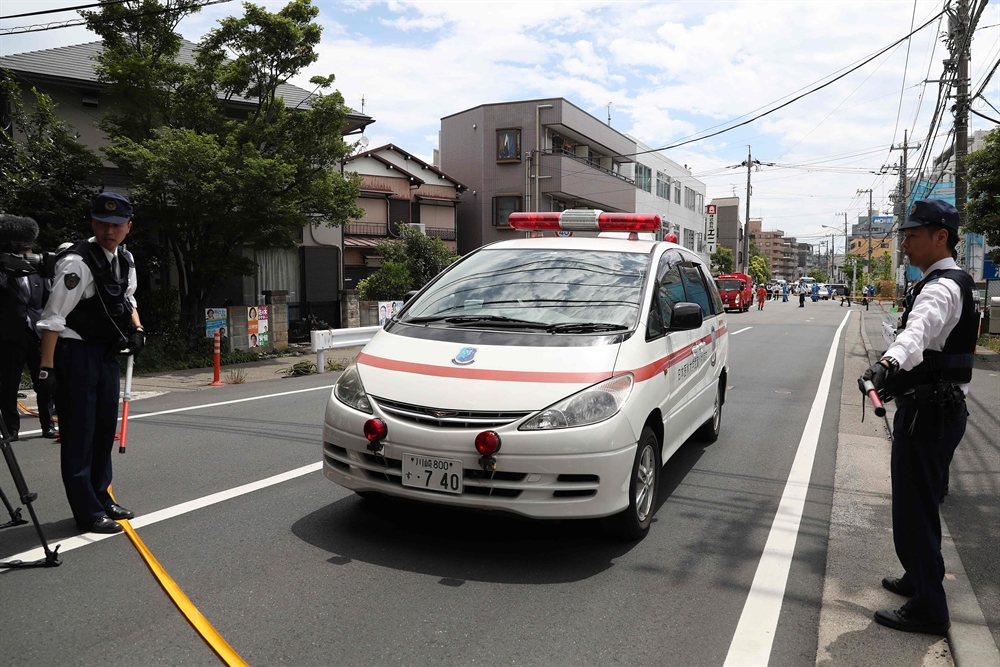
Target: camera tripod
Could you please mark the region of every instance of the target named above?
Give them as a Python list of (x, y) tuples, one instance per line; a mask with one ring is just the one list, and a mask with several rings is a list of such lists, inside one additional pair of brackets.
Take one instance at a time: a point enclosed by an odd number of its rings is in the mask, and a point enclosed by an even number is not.
[[(59, 544), (51, 550), (43, 533), (32, 504), (37, 498), (37, 494), (29, 491), (11, 445), (10, 435), (2, 419), (0, 422), (0, 446), (21, 501), (27, 508), (45, 554), (45, 558), (34, 561), (0, 561), (0, 569), (11, 568), (56, 567), (62, 563), (58, 555)], [(0, 525), (0, 529), (10, 527), (27, 524), (26, 520), (21, 517), (21, 508), (14, 508), (0, 489), (0, 498), (10, 516), (10, 521)]]

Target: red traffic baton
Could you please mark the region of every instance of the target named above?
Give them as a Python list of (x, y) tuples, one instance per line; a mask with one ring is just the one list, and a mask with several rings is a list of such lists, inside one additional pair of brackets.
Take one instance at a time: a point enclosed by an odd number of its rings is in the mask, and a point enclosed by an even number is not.
[(876, 416), (881, 417), (885, 416), (886, 410), (873, 384), (870, 380), (864, 380), (864, 388), (873, 406)]
[(134, 362), (134, 355), (130, 354), (127, 359), (125, 386), (123, 397), (122, 420), (119, 442), (119, 453), (123, 454), (126, 450), (127, 431), (128, 425), (129, 406), (131, 397), (131, 387)]

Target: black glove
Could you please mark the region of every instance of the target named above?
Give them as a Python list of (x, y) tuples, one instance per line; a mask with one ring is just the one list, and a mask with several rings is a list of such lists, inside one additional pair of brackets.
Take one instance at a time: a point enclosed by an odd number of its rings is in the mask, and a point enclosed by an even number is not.
[(40, 367), (37, 382), (33, 385), (33, 389), (38, 393), (46, 394), (50, 396), (54, 395), (56, 387), (56, 381), (54, 369), (49, 367)]
[(880, 360), (868, 368), (858, 380), (858, 385), (860, 390), (863, 395), (867, 394), (864, 385), (866, 381), (870, 381), (880, 396), (885, 388), (889, 380), (895, 372), (896, 366), (892, 362), (888, 362), (888, 366)]
[(132, 333), (127, 339), (129, 352), (133, 357), (138, 356), (145, 344), (145, 335), (143, 330), (139, 329), (134, 329)]

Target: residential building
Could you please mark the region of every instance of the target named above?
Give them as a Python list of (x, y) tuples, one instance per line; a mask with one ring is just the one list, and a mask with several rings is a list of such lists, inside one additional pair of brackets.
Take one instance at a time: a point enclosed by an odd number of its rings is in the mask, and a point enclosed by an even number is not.
[[(340, 320), (339, 300), (342, 283), (342, 229), (320, 226), (304, 227), (297, 248), (258, 250), (239, 248), (233, 250), (255, 260), (258, 269), (254, 275), (234, 280), (216, 290), (212, 295), (220, 304), (227, 299), (236, 304), (254, 305), (264, 303), (263, 291), (287, 290), (290, 323), (311, 314), (337, 327)], [(102, 51), (102, 42), (94, 42), (16, 54), (0, 57), (0, 67), (13, 71), (21, 84), (26, 108), (30, 109), (35, 101), (31, 86), (47, 94), (57, 103), (56, 115), (79, 133), (79, 141), (95, 152), (109, 143), (107, 137), (98, 127), (101, 116), (115, 105), (115, 100), (105, 93), (97, 76), (95, 59)], [(126, 194), (128, 177), (106, 161), (97, 179), (104, 190)], [(168, 266), (159, 272), (140, 272), (140, 287), (144, 290), (177, 283), (176, 271)], [(280, 84), (277, 91), (288, 107), (299, 108), (309, 105), (310, 91), (290, 84)], [(347, 114), (342, 130), (345, 136), (358, 135), (374, 121), (370, 116), (352, 111)], [(239, 119), (256, 108), (257, 100), (233, 96), (226, 100), (227, 115)], [(194, 64), (195, 44), (183, 39), (176, 60), (183, 64)]]
[(869, 254), (869, 246), (871, 249), (871, 258), (880, 258), (884, 253), (892, 251), (892, 238), (878, 237), (873, 236), (871, 241), (866, 237), (851, 239), (849, 245), (849, 254), (861, 256), (867, 261)]
[(489, 243), (524, 236), (508, 226), (508, 214), (518, 211), (560, 211), (569, 208), (590, 208), (613, 212), (635, 212), (637, 179), (641, 187), (653, 183), (652, 170), (640, 169), (638, 174), (630, 167), (636, 150), (634, 140), (615, 130), (565, 99), (543, 99), (481, 105), (442, 118), (439, 139), (440, 168), (467, 186), (458, 209), (458, 251), (463, 254)]
[(751, 240), (755, 241), (759, 249), (766, 258), (773, 277), (791, 281), (798, 277), (798, 242), (793, 238), (785, 238), (782, 230), (762, 230), (762, 219), (755, 219), (751, 218), (748, 223), (748, 232)]
[(381, 258), (374, 249), (381, 243), (396, 237), (401, 226), (412, 225), (428, 235), (438, 238), (454, 253), (457, 249), (457, 223), (456, 208), (465, 186), (435, 167), (397, 146), (389, 144), (351, 156), (345, 163), (344, 170), (362, 175), (361, 195), (355, 203), (366, 212), (360, 219), (344, 227), (344, 289), (355, 289), (358, 281), (370, 275), (381, 265)]
[(732, 251), (737, 269), (745, 266), (743, 247), (744, 234), (743, 225), (740, 219), (740, 197), (726, 197), (724, 198), (713, 198), (710, 203), (717, 207), (717, 216), (716, 220), (718, 237), (717, 246), (726, 247)]
[(818, 261), (816, 256), (813, 252), (813, 245), (808, 243), (800, 242), (797, 245), (797, 266), (796, 277), (806, 276), (809, 272), (818, 267)]

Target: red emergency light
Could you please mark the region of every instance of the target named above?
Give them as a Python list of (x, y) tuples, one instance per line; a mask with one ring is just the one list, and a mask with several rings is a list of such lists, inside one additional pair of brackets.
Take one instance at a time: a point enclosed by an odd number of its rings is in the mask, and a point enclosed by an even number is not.
[(653, 232), (660, 229), (661, 223), (659, 215), (628, 213), (607, 213), (597, 210), (575, 210), (571, 209), (561, 212), (527, 212), (510, 214), (509, 223), (512, 228), (522, 230), (554, 230), (608, 232)]

